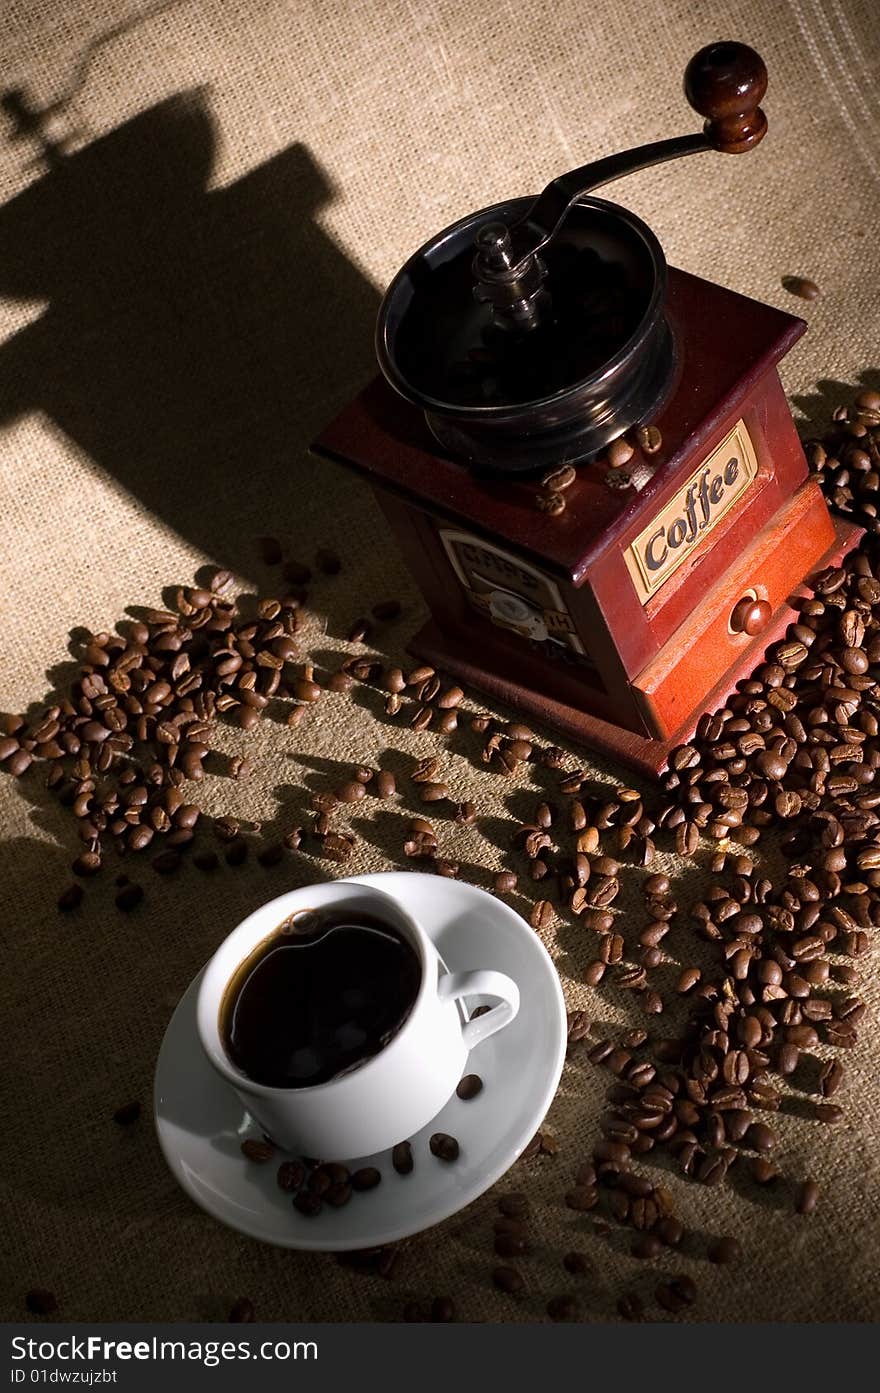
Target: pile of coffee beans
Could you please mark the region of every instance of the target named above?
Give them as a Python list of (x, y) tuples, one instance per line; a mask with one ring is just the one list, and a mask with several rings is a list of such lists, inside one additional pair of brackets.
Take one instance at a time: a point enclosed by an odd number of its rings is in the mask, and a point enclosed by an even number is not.
[[(302, 704), (316, 697), (309, 680), (295, 671), (301, 596), (260, 601), (253, 614), (244, 614), (229, 593), (232, 575), (218, 570), (207, 587), (178, 588), (174, 610), (149, 610), (116, 633), (92, 633), (83, 640), (79, 672), (69, 690), (28, 722), (16, 715), (0, 716), (0, 758), (8, 772), (21, 777), (35, 759), (49, 761), (47, 785), (76, 818), (83, 849), (71, 866), (80, 882), (101, 870), (109, 846), (124, 854), (163, 851), (152, 862), (157, 874), (168, 874), (177, 868), (180, 851), (193, 841), (201, 809), (181, 790), (204, 779), (216, 722), (222, 717), (233, 720), (244, 730), (252, 730), (273, 702), (293, 699)], [(120, 910), (133, 909), (144, 891), (126, 880), (115, 899)], [(75, 910), (82, 898), (82, 885), (76, 883), (60, 894), (59, 910)], [(225, 856), (230, 865), (248, 852), (231, 840)], [(239, 758), (231, 762), (229, 772), (240, 777), (244, 766)]]
[[(178, 871), (187, 848), (197, 869), (209, 874), (221, 863), (216, 851), (193, 847), (202, 815), (196, 790), (207, 772), (242, 778), (249, 772), (249, 762), (239, 754), (228, 758), (211, 749), (217, 723), (222, 720), (251, 732), (266, 716), (296, 727), (324, 693), (307, 658), (301, 662), (298, 641), (311, 567), (288, 561), (282, 569), (290, 591), (247, 608), (231, 594), (232, 575), (218, 569), (204, 586), (178, 587), (172, 609), (144, 611), (141, 618), (118, 625), (118, 631), (80, 634), (80, 669), (68, 689), (30, 718), (0, 713), (0, 768), (21, 778), (36, 761), (48, 761), (47, 786), (73, 814), (83, 847), (70, 866), (77, 879), (59, 893), (58, 908), (64, 914), (77, 910), (84, 899), (84, 882), (101, 871), (109, 854), (148, 853), (152, 870), (162, 877)], [(312, 827), (293, 826), (279, 842), (259, 847), (258, 864), (270, 868), (309, 837), (312, 853), (338, 863), (351, 857), (356, 838), (331, 826), (330, 816), (341, 803), (352, 803), (369, 792), (382, 800), (396, 792), (393, 773), (357, 767), (336, 794), (315, 795)], [(212, 826), (227, 866), (241, 866), (247, 861), (251, 846), (234, 818), (218, 818)], [(144, 897), (144, 886), (118, 875), (116, 905), (123, 912), (134, 910)], [(314, 564), (323, 575), (337, 575), (342, 565), (335, 553), (321, 547)], [(452, 730), (461, 690), (436, 687)], [(399, 600), (387, 600), (373, 606), (374, 621), (388, 623), (401, 612)], [(261, 538), (259, 551), (265, 564), (277, 564), (283, 554), (276, 538)], [(326, 684), (330, 691), (348, 691), (354, 680), (343, 669)], [(422, 687), (431, 668), (416, 674)]]
[[(511, 836), (510, 865), (488, 878), (497, 896), (527, 893), (526, 917), (544, 934), (559, 922), (580, 925), (591, 947), (583, 981), (639, 1005), (646, 1022), (615, 1037), (595, 1034), (585, 1011), (570, 1013), (568, 1049), (611, 1075), (594, 1149), (560, 1188), (561, 1205), (592, 1220), (598, 1234), (626, 1224), (633, 1260), (646, 1264), (679, 1251), (729, 1265), (744, 1257), (736, 1234), (696, 1238), (675, 1214), (669, 1189), (637, 1169), (652, 1152), (665, 1154), (692, 1182), (716, 1188), (734, 1171), (752, 1186), (776, 1185), (801, 1224), (822, 1201), (815, 1178), (780, 1174), (774, 1121), (790, 1083), (812, 1096), (813, 1117), (824, 1127), (839, 1123), (848, 1070), (839, 1055), (854, 1047), (865, 1011), (857, 981), (880, 920), (880, 551), (872, 536), (841, 565), (819, 575), (789, 630), (720, 710), (703, 716), (693, 739), (673, 754), (656, 799), (629, 787), (600, 785), (522, 723), (477, 711), (468, 722), (481, 744), (472, 757), (488, 774), (512, 780), (539, 766), (543, 795)], [(348, 655), (322, 685), (297, 641), (311, 568), (289, 561), (281, 567), (290, 592), (245, 611), (230, 595), (231, 576), (219, 571), (206, 587), (182, 587), (173, 607), (83, 640), (79, 672), (71, 688), (31, 718), (0, 716), (0, 767), (19, 778), (39, 759), (48, 762), (48, 783), (75, 819), (82, 845), (58, 909), (73, 913), (110, 852), (148, 854), (159, 877), (176, 871), (187, 848), (201, 871), (247, 862), (250, 843), (233, 817), (213, 821), (218, 850), (193, 845), (199, 823), (198, 784), (220, 757), (210, 747), (217, 720), (231, 720), (248, 732), (268, 715), (298, 726), (316, 702), (364, 683), (410, 728), (449, 737), (459, 727), (465, 693), (424, 663), (407, 670), (364, 655)], [(828, 435), (807, 444), (808, 459), (833, 509), (880, 534), (880, 393), (867, 391), (836, 413)], [(311, 796), (310, 817), (256, 855), (265, 867), (305, 844), (329, 861), (350, 862), (357, 842), (337, 821), (346, 809), (400, 794), (392, 772), (358, 765), (335, 788)], [(409, 771), (412, 790), (432, 819), (414, 815), (406, 828), (400, 855), (442, 875), (457, 876), (461, 867), (441, 856), (436, 818), (478, 828), (475, 804), (458, 801), (438, 755), (431, 754)], [(335, 1163), (282, 1162), (278, 1182), (310, 1216), (382, 1181)], [(502, 1198), (492, 1235), (494, 1288), (513, 1299), (528, 1291), (517, 1261), (530, 1253), (529, 1201), (519, 1194)], [(653, 868), (658, 848), (692, 860), (709, 855), (710, 881), (694, 904)], [(683, 1274), (664, 1276), (653, 1293), (660, 1310), (676, 1315), (697, 1301), (693, 1280)], [(620, 879), (642, 868), (643, 921), (619, 911)], [(397, 601), (384, 601), (348, 630), (353, 645), (399, 614)], [(577, 1319), (579, 1298), (569, 1290), (550, 1295), (544, 1310), (551, 1321)], [(405, 1319), (452, 1319), (455, 1305), (440, 1295), (430, 1305), (408, 1302)], [(556, 1139), (543, 1128), (521, 1154), (524, 1163), (557, 1153)], [(119, 875), (117, 905), (129, 911), (143, 898), (143, 887)], [(615, 1301), (621, 1319), (641, 1319), (643, 1296), (627, 1289)], [(459, 1154), (455, 1138), (435, 1133), (428, 1148), (442, 1164)], [(378, 1250), (362, 1269), (390, 1276), (394, 1250)], [(413, 1148), (405, 1142), (390, 1157), (398, 1175), (413, 1171)], [(587, 1256), (569, 1251), (562, 1260), (569, 1277), (589, 1275)], [(559, 472), (542, 481), (543, 493), (562, 498), (573, 481)], [(243, 1149), (258, 1164), (273, 1159), (275, 1149), (254, 1138)], [(342, 562), (324, 548), (314, 564), (322, 575), (337, 574)], [(265, 564), (279, 565), (280, 548), (263, 538)], [(650, 432), (636, 444), (647, 455), (663, 445)], [(480, 1082), (468, 1075), (458, 1096), (475, 1098)], [(248, 762), (237, 756), (223, 771), (242, 778)], [(608, 465), (623, 468), (622, 447)]]
[(880, 392), (870, 390), (859, 393), (852, 405), (839, 407), (834, 411), (832, 428), (823, 439), (808, 441), (806, 445), (807, 458), (812, 471), (817, 474), (831, 506), (843, 516), (850, 518), (872, 535), (880, 533), (880, 435)]

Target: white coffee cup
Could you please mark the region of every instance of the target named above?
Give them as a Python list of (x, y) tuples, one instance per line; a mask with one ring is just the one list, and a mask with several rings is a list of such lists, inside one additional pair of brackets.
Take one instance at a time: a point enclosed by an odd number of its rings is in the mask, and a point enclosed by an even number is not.
[[(205, 969), (198, 991), (197, 1019), (200, 1041), (212, 1066), (231, 1085), (260, 1127), (280, 1146), (298, 1154), (342, 1161), (370, 1155), (411, 1137), (434, 1118), (455, 1091), (471, 1047), (511, 1023), (520, 1007), (517, 983), (502, 973), (488, 969), (457, 973), (446, 971), (430, 938), (396, 898), (374, 888), (342, 880), (291, 891), (262, 906), (242, 922), (221, 944)], [(382, 1050), (346, 1074), (320, 1084), (301, 1088), (271, 1087), (248, 1078), (229, 1057), (221, 1036), (220, 1011), (226, 989), (241, 964), (290, 917), (302, 912), (346, 909), (385, 921), (405, 937), (417, 953), (421, 969), (420, 986), (407, 1019)], [(465, 1021), (460, 999), (478, 994), (498, 998), (499, 1004), (474, 1020)]]

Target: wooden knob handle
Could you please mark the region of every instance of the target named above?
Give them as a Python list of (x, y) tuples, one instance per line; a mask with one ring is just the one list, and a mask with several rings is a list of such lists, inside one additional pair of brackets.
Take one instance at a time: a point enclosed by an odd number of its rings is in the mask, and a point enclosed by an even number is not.
[(730, 622), (730, 628), (735, 632), (744, 633), (751, 637), (758, 635), (765, 629), (772, 615), (771, 605), (765, 600), (758, 599), (753, 596), (747, 596), (739, 601), (732, 611)]
[(762, 139), (767, 129), (767, 120), (759, 105), (767, 88), (767, 70), (761, 57), (750, 47), (736, 42), (718, 42), (703, 48), (690, 61), (685, 72), (684, 85), (687, 100), (695, 110), (706, 118), (704, 131), (714, 148), (724, 153), (737, 154), (751, 149)]

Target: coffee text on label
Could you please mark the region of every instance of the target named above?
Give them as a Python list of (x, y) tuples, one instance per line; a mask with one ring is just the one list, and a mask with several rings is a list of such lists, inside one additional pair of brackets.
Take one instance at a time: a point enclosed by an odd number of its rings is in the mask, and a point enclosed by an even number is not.
[(644, 604), (693, 552), (752, 484), (757, 474), (757, 461), (752, 443), (741, 419), (624, 552), (625, 561), (640, 600)]

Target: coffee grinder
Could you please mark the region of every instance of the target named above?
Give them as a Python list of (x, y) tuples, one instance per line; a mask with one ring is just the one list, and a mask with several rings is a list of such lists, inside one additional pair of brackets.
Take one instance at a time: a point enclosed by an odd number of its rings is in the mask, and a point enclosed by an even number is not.
[(717, 706), (794, 619), (792, 602), (806, 577), (839, 560), (861, 535), (850, 523), (832, 520), (806, 462), (776, 367), (807, 327), (802, 320), (668, 265), (652, 229), (624, 208), (592, 196), (592, 189), (640, 168), (709, 150), (735, 156), (754, 149), (768, 129), (760, 104), (768, 83), (764, 62), (751, 48), (729, 41), (704, 47), (688, 64), (683, 85), (690, 105), (705, 118), (703, 130), (600, 159), (551, 181), (539, 197), (510, 199), (462, 218), (416, 251), (394, 278), (379, 309), (376, 343), (380, 375), (324, 430), (313, 448), (368, 478), (433, 615), (409, 648), (445, 672), (632, 768), (656, 776), (674, 748), (690, 737), (702, 712)]

